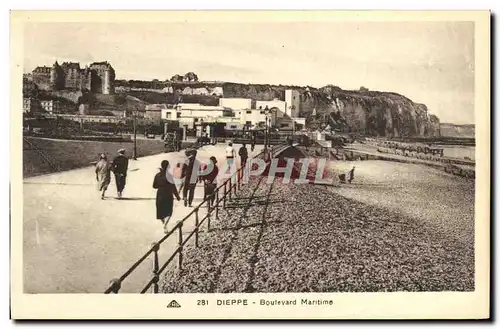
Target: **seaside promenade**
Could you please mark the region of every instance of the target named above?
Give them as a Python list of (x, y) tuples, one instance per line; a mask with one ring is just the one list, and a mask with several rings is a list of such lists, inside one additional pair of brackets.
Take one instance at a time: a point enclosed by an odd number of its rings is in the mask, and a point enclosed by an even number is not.
[[(23, 224), (24, 288), (25, 293), (102, 293), (108, 286), (110, 280), (119, 276), (147, 251), (153, 242), (157, 241), (164, 235), (162, 225), (155, 217), (155, 191), (152, 187), (152, 183), (161, 161), (165, 159), (170, 161), (184, 159), (184, 151), (145, 157), (130, 161), (126, 187), (123, 200), (117, 200), (114, 179), (109, 187), (106, 200), (101, 200), (96, 184), (93, 166), (74, 170), (28, 178), (23, 181)], [(147, 263), (140, 266), (124, 283), (121, 292), (136, 292), (149, 277), (152, 264)], [(225, 143), (214, 146), (205, 146), (199, 149), (197, 157), (200, 161), (208, 161), (210, 156), (217, 156), (222, 167)], [(172, 227), (194, 208), (184, 208), (182, 201), (174, 203), (174, 214), (168, 226)], [(162, 245), (160, 257), (164, 256), (176, 242), (174, 238)], [(194, 205), (199, 203), (203, 196), (203, 186), (199, 183), (195, 193)], [(257, 146), (251, 156), (261, 151), (261, 146)], [(191, 228), (187, 225), (186, 229), (187, 235)], [(234, 145), (237, 150), (240, 145)]]

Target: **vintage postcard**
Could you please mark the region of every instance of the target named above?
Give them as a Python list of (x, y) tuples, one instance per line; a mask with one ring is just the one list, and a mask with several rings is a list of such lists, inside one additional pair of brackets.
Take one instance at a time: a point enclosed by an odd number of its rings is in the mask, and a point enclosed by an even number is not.
[(490, 315), (490, 11), (433, 12), (237, 11), (12, 11), (11, 16), (11, 128), (11, 307), (13, 319), (488, 319)]

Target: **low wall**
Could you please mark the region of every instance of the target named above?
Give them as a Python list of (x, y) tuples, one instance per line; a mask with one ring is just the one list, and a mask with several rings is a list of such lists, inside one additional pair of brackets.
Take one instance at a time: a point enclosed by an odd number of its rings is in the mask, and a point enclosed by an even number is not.
[[(125, 148), (129, 157), (133, 155), (133, 143), (129, 142), (110, 142), (88, 141), (61, 140), (27, 137), (28, 143), (23, 143), (23, 173), (24, 177), (28, 177), (79, 168), (91, 165), (91, 163), (97, 160), (100, 153), (105, 153), (112, 157), (115, 156), (120, 148)], [(137, 140), (137, 149), (139, 157), (163, 153), (165, 148), (162, 140), (141, 140)], [(42, 151), (43, 155), (40, 154), (37, 149)], [(29, 144), (30, 142), (34, 147)]]
[(446, 163), (448, 164), (463, 165), (474, 165), (476, 161), (461, 159), (443, 157), (431, 154), (419, 153), (412, 151), (403, 151), (398, 149), (378, 147), (377, 151), (381, 153), (385, 153), (398, 155), (420, 159), (424, 160), (428, 160)]
[[(475, 178), (475, 171), (474, 167), (459, 166), (462, 164), (460, 163), (455, 164), (453, 163), (448, 163), (437, 161), (431, 161), (434, 159), (422, 159), (428, 161), (419, 161), (420, 159), (409, 157), (401, 158), (391, 157), (389, 152), (382, 152), (378, 155), (367, 154), (363, 152), (354, 150), (346, 150), (340, 149), (338, 155), (335, 156), (340, 160), (346, 160), (350, 161), (359, 160), (379, 160), (417, 164), (423, 164), (446, 172), (458, 176), (469, 178)], [(388, 153), (386, 155), (382, 153)]]

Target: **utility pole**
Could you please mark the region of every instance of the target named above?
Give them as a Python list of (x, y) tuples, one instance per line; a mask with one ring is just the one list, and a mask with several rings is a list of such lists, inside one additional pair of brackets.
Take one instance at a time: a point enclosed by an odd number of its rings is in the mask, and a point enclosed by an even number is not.
[(133, 126), (134, 142), (133, 159), (136, 160), (137, 160), (137, 139), (136, 132), (137, 134), (136, 128), (137, 112), (137, 108), (133, 113)]
[(265, 133), (264, 140), (264, 154), (267, 155), (267, 145), (268, 133), (267, 129), (268, 125), (268, 117), (266, 112), (266, 120), (265, 118), (266, 124), (264, 132)]

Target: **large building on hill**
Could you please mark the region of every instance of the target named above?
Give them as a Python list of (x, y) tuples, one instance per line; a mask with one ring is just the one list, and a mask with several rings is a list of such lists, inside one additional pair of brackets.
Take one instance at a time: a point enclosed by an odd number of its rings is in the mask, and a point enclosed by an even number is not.
[(81, 68), (79, 63), (71, 62), (65, 62), (60, 64), (56, 61), (51, 67), (45, 66), (35, 68), (32, 73), (32, 80), (41, 90), (78, 90), (87, 91), (104, 94), (113, 94), (114, 90), (115, 72), (111, 64), (106, 61), (102, 62), (95, 62), (84, 68)]

